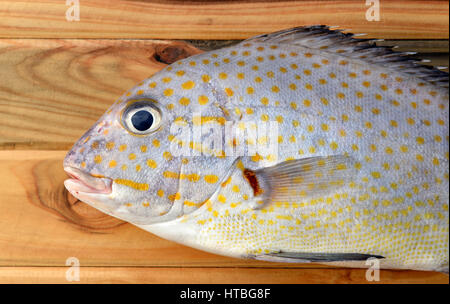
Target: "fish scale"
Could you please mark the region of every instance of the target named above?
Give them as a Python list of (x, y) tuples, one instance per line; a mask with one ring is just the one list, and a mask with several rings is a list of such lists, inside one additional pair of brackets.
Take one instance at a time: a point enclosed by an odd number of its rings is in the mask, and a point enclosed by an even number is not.
[[(441, 72), (418, 66), (406, 56), (324, 27), (310, 27), (293, 29), (252, 38), (233, 46), (183, 59), (169, 66), (124, 94), (75, 146), (65, 159), (65, 166), (112, 179), (112, 194), (82, 194), (67, 186), (75, 196), (103, 211), (165, 238), (203, 250), (235, 257), (288, 262), (318, 261), (348, 266), (362, 266), (353, 260), (381, 256), (382, 267), (446, 271), (448, 263), (448, 89), (444, 84), (446, 76)], [(243, 122), (265, 123), (273, 121), (278, 125), (277, 153), (266, 155), (215, 155), (195, 154), (209, 134), (204, 134), (196, 140), (170, 128), (175, 124), (190, 127), (222, 127), (227, 121), (237, 126)], [(146, 99), (162, 113), (161, 127), (156, 131), (142, 136), (134, 136), (121, 121), (127, 108)], [(171, 140), (186, 145), (192, 154), (177, 156), (170, 150)], [(239, 141), (228, 142), (221, 137), (223, 145), (246, 145)]]

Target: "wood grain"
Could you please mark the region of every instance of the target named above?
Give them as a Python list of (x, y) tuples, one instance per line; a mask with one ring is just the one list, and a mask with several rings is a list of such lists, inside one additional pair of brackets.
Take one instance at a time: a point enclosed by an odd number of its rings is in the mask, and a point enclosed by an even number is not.
[(154, 41), (150, 40), (77, 40), (27, 39), (25, 40), (0, 40), (0, 124), (0, 149), (21, 148), (67, 149), (85, 132), (119, 96), (142, 80), (150, 76), (169, 63), (201, 51), (183, 42)]
[[(183, 282), (250, 283), (305, 283), (309, 282), (344, 283), (365, 283), (365, 271), (360, 269), (336, 269), (329, 271), (332, 267), (315, 264), (288, 264), (236, 259), (219, 256), (200, 251), (165, 240), (131, 225), (109, 217), (82, 203), (68, 197), (62, 183), (66, 177), (61, 165), (65, 151), (0, 151), (0, 270), (0, 283), (29, 282), (64, 282), (65, 262), (68, 257), (77, 257), (80, 261), (85, 282), (179, 283)], [(448, 276), (430, 272), (400, 271), (383, 271), (383, 282), (448, 283)]]
[(121, 38), (198, 39), (243, 39), (253, 35), (270, 32), (295, 26), (318, 24), (338, 25), (346, 29), (351, 29), (355, 32), (366, 33), (371, 37), (391, 39), (447, 39), (449, 35), (449, 1), (401, 0), (381, 1), (380, 22), (368, 22), (365, 17), (367, 7), (362, 0), (295, 1), (266, 1), (254, 0), (242, 2), (234, 1), (128, 1), (86, 0), (80, 1), (80, 22), (69, 22), (65, 20), (66, 9), (65, 1), (55, 0), (36, 1), (2, 0), (0, 6), (0, 38)]
[[(399, 45), (399, 51), (418, 51), (418, 57), (431, 59), (431, 65), (448, 66), (448, 1), (403, 0), (381, 1), (381, 22), (368, 22), (365, 18), (365, 1), (358, 0), (288, 1), (249, 0), (244, 2), (233, 1), (81, 0), (81, 21), (68, 23), (65, 18), (67, 7), (62, 0), (1, 0), (0, 5), (0, 258), (0, 283), (65, 283), (66, 258), (77, 257), (81, 264), (81, 283), (366, 283), (364, 269), (339, 269), (317, 264), (284, 264), (226, 258), (189, 248), (160, 238), (129, 224), (108, 216), (75, 199), (64, 189), (63, 180), (67, 177), (62, 168), (62, 160), (67, 150), (103, 113), (122, 93), (174, 61), (198, 53), (203, 49), (214, 49), (254, 35), (301, 25), (318, 24), (338, 25), (355, 33), (367, 33), (367, 37), (392, 39), (379, 44)], [(449, 276), (432, 272), (382, 270), (380, 283), (449, 283)], [(147, 39), (199, 39), (193, 46), (182, 41), (168, 41)], [(225, 39), (229, 41), (205, 41), (205, 39)]]
[[(280, 264), (227, 258), (203, 252), (173, 243), (155, 236), (132, 225), (112, 218), (69, 196), (63, 185), (63, 181), (68, 177), (63, 170), (62, 161), (66, 151), (36, 151), (32, 153), (26, 151), (0, 151), (0, 237), (0, 266), (64, 266), (67, 257), (76, 256), (84, 266), (175, 266), (260, 267), (311, 267), (311, 265)], [(318, 265), (314, 267), (325, 267)]]
[[(375, 284), (437, 284), (448, 283), (448, 276), (440, 273), (405, 271), (395, 271), (381, 270), (379, 282), (366, 282), (365, 277), (366, 270), (362, 269), (291, 269), (279, 268), (275, 269), (259, 268), (218, 268), (204, 267), (200, 268), (176, 267), (172, 268), (162, 267), (151, 268), (147, 267), (134, 268), (120, 267), (80, 267), (80, 281), (71, 283), (120, 283), (165, 284), (169, 283), (176, 284), (250, 284), (317, 284), (321, 283), (330, 284), (364, 284), (368, 283)], [(0, 283), (33, 283), (37, 282), (49, 284), (56, 283), (68, 283), (65, 278), (68, 267), (0, 267)]]
[[(173, 42), (149, 40), (70, 40), (48, 39), (0, 39), (0, 124), (0, 149), (32, 149), (67, 150), (104, 112), (120, 95), (140, 81), (150, 76), (165, 66), (160, 60), (169, 62), (201, 51), (181, 41)], [(433, 43), (429, 41), (416, 42), (408, 41), (401, 43), (393, 40), (392, 45), (400, 44), (400, 51), (424, 51), (419, 56), (432, 59), (430, 64), (448, 66), (448, 42), (438, 40)], [(204, 43), (199, 46), (206, 48), (221, 47), (218, 43)]]

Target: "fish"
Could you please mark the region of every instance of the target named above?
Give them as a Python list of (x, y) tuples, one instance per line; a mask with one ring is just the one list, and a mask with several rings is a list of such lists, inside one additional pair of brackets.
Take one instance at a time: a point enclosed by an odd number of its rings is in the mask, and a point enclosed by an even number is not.
[(392, 48), (377, 46), (376, 40), (356, 38), (353, 34), (321, 25), (289, 29), (250, 38), (231, 46), (206, 52), (174, 62), (123, 94), (75, 144), (65, 157), (63, 165), (70, 178), (64, 182), (66, 188), (76, 198), (107, 214), (128, 222), (165, 239), (215, 254), (237, 258), (277, 262), (320, 263), (345, 267), (366, 267), (368, 259), (377, 259), (381, 268), (426, 270), (448, 272), (449, 243), (448, 178), (449, 166), (448, 73), (423, 65), (408, 52), (396, 52)]

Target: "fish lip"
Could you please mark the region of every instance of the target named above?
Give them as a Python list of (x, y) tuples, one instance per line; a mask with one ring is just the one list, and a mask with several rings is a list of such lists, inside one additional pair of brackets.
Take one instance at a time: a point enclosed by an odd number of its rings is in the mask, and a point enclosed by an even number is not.
[(105, 177), (96, 177), (89, 174), (77, 168), (69, 166), (64, 166), (64, 170), (71, 178), (64, 181), (64, 185), (69, 192), (73, 192), (77, 193), (82, 192), (82, 193), (101, 194), (111, 194), (112, 190), (112, 179)]

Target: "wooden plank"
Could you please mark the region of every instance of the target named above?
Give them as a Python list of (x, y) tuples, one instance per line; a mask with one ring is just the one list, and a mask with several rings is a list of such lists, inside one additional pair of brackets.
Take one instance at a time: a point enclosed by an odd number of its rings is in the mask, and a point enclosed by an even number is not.
[(80, 1), (80, 22), (68, 22), (65, 17), (67, 8), (64, 1), (56, 0), (36, 1), (2, 0), (0, 8), (0, 38), (143, 38), (176, 39), (243, 39), (253, 35), (270, 32), (295, 26), (318, 24), (336, 25), (361, 33), (368, 33), (369, 37), (393, 39), (447, 39), (449, 35), (449, 1), (401, 0), (381, 1), (380, 22), (370, 22), (364, 17), (368, 8), (362, 0), (294, 1), (264, 1), (252, 0), (243, 2), (231, 1), (171, 1), (167, 2), (157, 1), (128, 1), (86, 0)]
[[(83, 266), (200, 266), (235, 267), (312, 267), (311, 265), (293, 264), (281, 264), (228, 258), (203, 252), (162, 239), (150, 233), (106, 215), (73, 198), (64, 188), (63, 181), (68, 177), (62, 169), (62, 160), (65, 155), (65, 151), (0, 151), (0, 233), (0, 266), (64, 266), (68, 257), (77, 257)], [(313, 267), (325, 267), (320, 264)]]
[[(201, 51), (179, 41), (175, 42), (148, 40), (69, 40), (47, 39), (0, 39), (0, 111), (0, 149), (58, 149), (67, 150), (104, 112), (122, 93), (144, 79), (163, 68), (165, 64), (157, 61), (156, 56), (169, 62), (175, 60), (180, 56), (187, 56)], [(440, 51), (448, 51), (448, 42), (438, 41), (432, 42), (409, 42), (401, 45), (401, 51), (426, 51), (421, 56), (432, 59), (431, 64), (448, 66), (448, 54)], [(224, 44), (213, 43), (203, 43), (200, 47), (220, 47)]]
[[(174, 61), (196, 53), (200, 51), (182, 42), (175, 42), (144, 40), (67, 40), (28, 39), (24, 40), (0, 40), (0, 105), (0, 147), (4, 149), (13, 148), (30, 148), (37, 147), (47, 149), (67, 149), (88, 129), (119, 96), (142, 80), (163, 68), (166, 64), (159, 62), (156, 58)], [(167, 54), (174, 54), (175, 58), (168, 58)]]
[[(67, 258), (74, 257), (79, 259), (82, 268), (82, 275), (86, 283), (96, 282), (171, 283), (189, 282), (246, 283), (264, 282), (268, 283), (345, 282), (352, 283), (365, 281), (364, 269), (336, 269), (330, 273), (323, 270), (334, 268), (316, 264), (286, 264), (228, 258), (203, 252), (162, 239), (138, 228), (105, 215), (68, 195), (62, 183), (66, 176), (62, 169), (62, 159), (65, 155), (65, 151), (0, 151), (0, 235), (0, 283), (27, 283), (31, 282), (52, 283), (64, 281), (64, 266)], [(405, 272), (383, 271), (384, 282), (410, 282), (421, 283), (438, 282), (447, 283), (449, 278), (436, 273), (409, 271)]]
[[(168, 63), (202, 51), (180, 41), (145, 40), (151, 38), (180, 39), (228, 39), (228, 41), (201, 41), (195, 45), (215, 48), (258, 34), (295, 26), (320, 23), (340, 26), (356, 33), (366, 32), (368, 37), (398, 39), (379, 43), (399, 45), (400, 51), (419, 51), (418, 57), (432, 59), (431, 65), (448, 65), (448, 41), (442, 40), (448, 38), (448, 1), (382, 1), (381, 22), (366, 22), (364, 1), (267, 1), (252, 0), (241, 3), (233, 1), (206, 2), (126, 0), (119, 1), (81, 0), (81, 22), (68, 22), (65, 18), (67, 6), (60, 0), (33, 1), (5, 0), (0, 5), (0, 151), (0, 169), (0, 283), (65, 283), (66, 261), (67, 257), (77, 257), (81, 264), (81, 283), (366, 283), (364, 269), (338, 269), (316, 264), (287, 264), (240, 260), (210, 254), (167, 241), (102, 213), (78, 201), (67, 193), (62, 183), (66, 176), (62, 169), (62, 162), (65, 152), (48, 150), (66, 150), (123, 92), (159, 70)], [(449, 283), (448, 276), (435, 272), (395, 271), (382, 270), (380, 283)], [(74, 39), (50, 39), (46, 38), (78, 38)], [(141, 40), (118, 40), (124, 38)], [(430, 39), (421, 41), (407, 39)]]
[(375, 284), (379, 283), (386, 284), (448, 284), (449, 280), (448, 276), (442, 273), (381, 270), (379, 282), (367, 282), (365, 278), (365, 269), (295, 269), (237, 268), (210, 268), (206, 267), (196, 268), (171, 268), (157, 267), (153, 268), (99, 267), (80, 267), (80, 282), (67, 282), (66, 277), (67, 267), (0, 267), (0, 283), (44, 283), (48, 284), (57, 283), (136, 283), (145, 284), (150, 283), (197, 284), (201, 283), (214, 284), (314, 284), (322, 283), (331, 284), (349, 284), (368, 283)]

